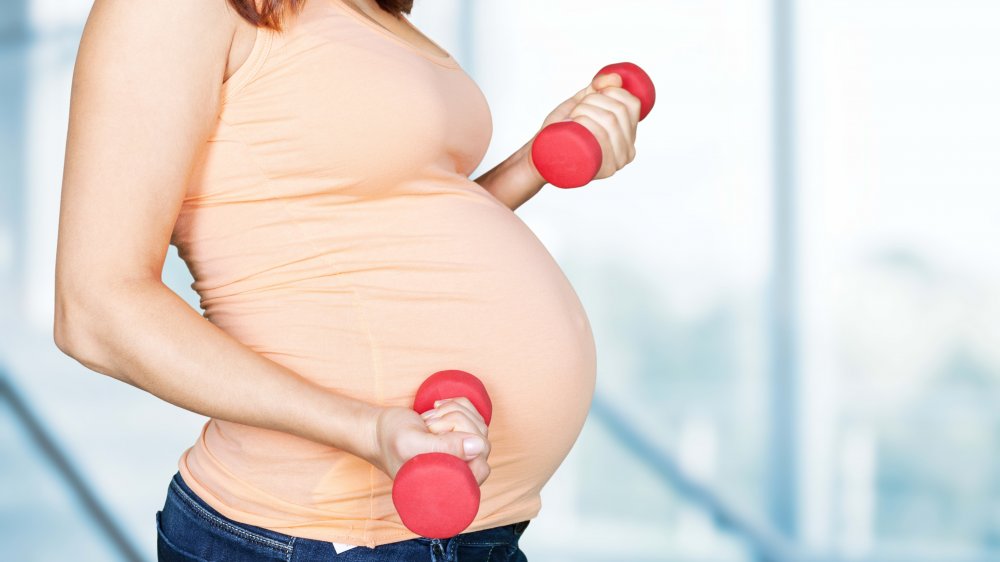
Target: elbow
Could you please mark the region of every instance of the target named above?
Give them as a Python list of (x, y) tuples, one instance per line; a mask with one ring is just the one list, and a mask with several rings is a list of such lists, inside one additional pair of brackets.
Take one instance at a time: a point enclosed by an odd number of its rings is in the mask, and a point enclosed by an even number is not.
[(67, 356), (71, 356), (70, 350), (67, 337), (65, 333), (65, 327), (58, 323), (53, 324), (53, 340), (57, 349)]
[(57, 348), (69, 357), (77, 358), (80, 338), (78, 334), (79, 328), (73, 305), (68, 302), (66, 297), (57, 295), (55, 300), (53, 324), (53, 340)]
[(81, 317), (81, 307), (65, 299), (56, 299), (53, 327), (53, 341), (58, 349), (91, 371), (103, 374), (109, 374), (101, 349), (98, 345), (89, 327), (94, 323)]
[(101, 319), (95, 318), (95, 310), (101, 310), (88, 304), (88, 300), (67, 294), (57, 292), (54, 305), (53, 331), (52, 336), (56, 347), (66, 355), (74, 359), (91, 370), (103, 371), (96, 367), (102, 363), (100, 340), (101, 336), (94, 331), (94, 327), (102, 323)]
[(95, 299), (58, 293), (55, 300), (52, 338), (57, 348), (89, 370), (135, 385), (130, 378), (119, 372), (122, 367), (115, 362), (115, 355), (122, 352), (111, 348), (112, 337), (107, 330), (114, 330), (113, 311), (105, 305), (96, 303)]

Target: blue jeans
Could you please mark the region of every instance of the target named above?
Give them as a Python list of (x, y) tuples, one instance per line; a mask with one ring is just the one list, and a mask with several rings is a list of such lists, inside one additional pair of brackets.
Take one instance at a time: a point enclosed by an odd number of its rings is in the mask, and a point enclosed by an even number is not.
[(296, 537), (229, 519), (208, 505), (189, 488), (177, 472), (171, 480), (163, 509), (156, 512), (158, 562), (231, 562), (281, 561), (287, 562), (354, 561), (417, 562), (527, 562), (526, 555), (518, 548), (518, 540), (528, 525), (528, 521), (462, 534), (446, 539), (431, 539), (420, 537), (370, 548), (360, 545), (337, 554), (330, 542)]

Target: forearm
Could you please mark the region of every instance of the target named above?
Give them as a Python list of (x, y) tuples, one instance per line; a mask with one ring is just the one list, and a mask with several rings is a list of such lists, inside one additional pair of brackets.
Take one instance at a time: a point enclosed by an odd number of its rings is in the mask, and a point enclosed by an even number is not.
[(128, 383), (182, 408), (209, 417), (285, 432), (347, 451), (367, 460), (374, 444), (376, 406), (325, 389), (255, 352), (204, 318), (161, 282), (145, 281), (118, 287), (100, 302), (96, 299), (64, 299), (57, 304), (57, 331), (66, 334), (60, 348), (90, 369)]
[(511, 156), (478, 178), (474, 180), (513, 211), (540, 191), (546, 182), (535, 168), (530, 159), (530, 152), (531, 140)]

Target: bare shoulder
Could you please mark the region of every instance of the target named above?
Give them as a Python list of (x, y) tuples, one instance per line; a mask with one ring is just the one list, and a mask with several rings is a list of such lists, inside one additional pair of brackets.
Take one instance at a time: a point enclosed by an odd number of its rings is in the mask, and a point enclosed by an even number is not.
[(225, 71), (239, 16), (226, 0), (98, 0), (94, 1), (83, 31), (77, 61), (78, 66), (99, 65), (107, 63), (106, 57), (110, 52), (139, 64), (165, 63), (164, 68), (169, 71), (175, 61), (187, 57), (188, 64), (197, 65), (191, 70), (198, 72), (198, 67), (216, 69), (221, 82)]
[(144, 29), (151, 30), (155, 28), (177, 26), (173, 29), (179, 33), (198, 30), (207, 33), (210, 37), (231, 36), (240, 17), (231, 5), (229, 0), (173, 0), (166, 2), (159, 0), (94, 0), (87, 22), (88, 27), (106, 30), (108, 25), (135, 24), (145, 24)]
[(184, 197), (191, 168), (203, 146), (218, 125), (221, 91), (236, 23), (227, 0), (95, 0), (83, 30), (73, 72), (63, 181), (57, 256), (60, 290), (100, 297), (102, 288), (126, 279), (159, 279), (170, 237)]

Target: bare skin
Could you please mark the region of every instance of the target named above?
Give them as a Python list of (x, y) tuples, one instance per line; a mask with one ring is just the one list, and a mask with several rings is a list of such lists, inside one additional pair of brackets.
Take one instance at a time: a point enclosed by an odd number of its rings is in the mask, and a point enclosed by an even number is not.
[(352, 9), (407, 41), (419, 49), (437, 56), (447, 56), (447, 53), (440, 49), (426, 37), (417, 32), (401, 20), (405, 16), (401, 14), (397, 17), (381, 9), (375, 0), (331, 0), (342, 2)]

